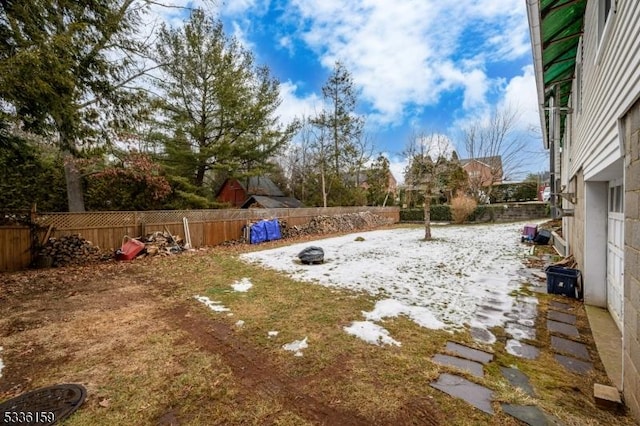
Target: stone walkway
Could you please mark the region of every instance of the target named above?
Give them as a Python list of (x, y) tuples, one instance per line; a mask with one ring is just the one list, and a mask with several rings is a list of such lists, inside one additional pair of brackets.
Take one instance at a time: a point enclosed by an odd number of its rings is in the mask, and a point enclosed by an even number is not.
[[(518, 297), (510, 312), (504, 312), (509, 320), (504, 327), (508, 337), (504, 345), (508, 353), (524, 359), (537, 359), (541, 351), (547, 350), (552, 352), (556, 361), (573, 373), (583, 374), (592, 370), (593, 366), (587, 346), (576, 340), (581, 337), (576, 325), (575, 305), (560, 301), (561, 295), (550, 301), (545, 319), (538, 319), (538, 297)], [(466, 346), (456, 342), (448, 341), (442, 353), (436, 354), (432, 361), (458, 371), (470, 378), (484, 378), (484, 366), (495, 361), (493, 354)], [(462, 400), (490, 415), (495, 414), (492, 404), (494, 391), (460, 375), (447, 373), (443, 373), (430, 386)], [(529, 425), (562, 425), (558, 419), (535, 406), (516, 405), (501, 403), (502, 411)], [(505, 379), (515, 388), (519, 388), (528, 395), (535, 398), (535, 392), (526, 375), (516, 368), (500, 366), (500, 370)], [(545, 321), (550, 343), (549, 348), (539, 348), (521, 340), (536, 341), (535, 320)], [(477, 335), (471, 334), (477, 342), (487, 344), (486, 335)]]

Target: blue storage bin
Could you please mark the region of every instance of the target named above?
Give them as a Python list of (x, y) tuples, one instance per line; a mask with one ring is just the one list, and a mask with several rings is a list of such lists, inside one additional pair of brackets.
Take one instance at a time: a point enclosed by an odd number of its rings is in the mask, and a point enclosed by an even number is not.
[(581, 299), (582, 297), (582, 279), (580, 270), (570, 268), (554, 266), (550, 266), (545, 269), (547, 277), (547, 292), (550, 294), (559, 294), (574, 298)]

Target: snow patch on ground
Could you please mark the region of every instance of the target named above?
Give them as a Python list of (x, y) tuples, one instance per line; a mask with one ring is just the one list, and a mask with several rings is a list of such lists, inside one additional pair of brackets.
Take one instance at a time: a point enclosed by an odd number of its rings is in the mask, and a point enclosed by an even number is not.
[(223, 312), (230, 311), (230, 309), (220, 304), (222, 303), (218, 301), (213, 301), (207, 297), (205, 296), (201, 296), (195, 295), (194, 298), (204, 304), (208, 307), (213, 311), (216, 312)]
[(303, 340), (299, 340), (291, 342), (292, 343), (285, 344), (281, 347), (285, 350), (294, 352), (294, 356), (303, 356), (302, 349), (306, 349), (308, 347), (307, 338), (306, 336)]
[(232, 283), (232, 288), (237, 292), (247, 292), (253, 285), (249, 278), (243, 278), (239, 281), (236, 281), (233, 285)]
[[(0, 379), (2, 376), (2, 372), (5, 366), (1, 357), (0, 358)], [(4, 347), (0, 347), (0, 353), (2, 352), (3, 348)]]
[(379, 321), (386, 317), (405, 315), (423, 327), (452, 330), (459, 329), (468, 324), (482, 331), (488, 341), (495, 339), (488, 330), (495, 326), (504, 326), (516, 301), (513, 295), (521, 286), (523, 279), (517, 272), (523, 268), (522, 261), (529, 248), (519, 242), (524, 223), (519, 223), (436, 227), (432, 232), (434, 240), (423, 241), (424, 230), (420, 228), (385, 229), (358, 233), (365, 241), (354, 241), (353, 234), (314, 241), (313, 245), (322, 247), (325, 253), (325, 263), (316, 265), (304, 265), (297, 262), (297, 254), (311, 243), (300, 243), (274, 249), (242, 254), (241, 259), (283, 272), (296, 280), (360, 292), (382, 297), (372, 312), (363, 313), (368, 321)]
[(277, 337), (279, 333), (279, 331), (270, 331), (267, 333), (268, 337), (268, 338)]
[(344, 331), (361, 339), (368, 343), (379, 345), (390, 345), (401, 346), (401, 343), (393, 339), (387, 330), (380, 326), (370, 321), (354, 321), (350, 326), (344, 327)]
[(505, 348), (507, 352), (508, 353), (515, 356), (521, 357), (522, 351), (522, 345), (520, 341), (513, 339), (509, 339), (506, 343)]
[(384, 299), (376, 303), (373, 311), (369, 312), (362, 312), (366, 319), (372, 321), (380, 321), (388, 317), (396, 317), (403, 314), (410, 318), (419, 325), (426, 328), (435, 329), (440, 329), (445, 327), (444, 323), (438, 320), (428, 308), (419, 306), (411, 306), (394, 299)]

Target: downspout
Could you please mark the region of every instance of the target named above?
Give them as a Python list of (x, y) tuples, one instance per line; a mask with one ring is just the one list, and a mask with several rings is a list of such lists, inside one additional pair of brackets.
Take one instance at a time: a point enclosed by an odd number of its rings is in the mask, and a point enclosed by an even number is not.
[(555, 105), (555, 92), (554, 95), (549, 98), (549, 113), (548, 144), (550, 153), (549, 157), (550, 185), (550, 200), (551, 216), (553, 220), (558, 218), (557, 210), (556, 191), (555, 151), (556, 143), (558, 140), (557, 135), (559, 132), (559, 119)]

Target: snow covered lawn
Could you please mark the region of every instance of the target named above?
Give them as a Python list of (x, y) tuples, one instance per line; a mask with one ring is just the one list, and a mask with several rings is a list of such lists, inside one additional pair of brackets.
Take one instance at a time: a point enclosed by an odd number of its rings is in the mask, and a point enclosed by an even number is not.
[[(432, 229), (433, 241), (423, 241), (424, 229), (420, 227), (378, 230), (296, 244), (280, 248), (242, 254), (241, 259), (281, 271), (297, 280), (326, 286), (367, 292), (380, 298), (373, 311), (362, 313), (368, 325), (358, 320), (344, 330), (367, 340), (379, 343), (400, 344), (387, 335), (385, 330), (376, 324), (385, 318), (404, 314), (423, 327), (454, 330), (466, 324), (483, 331), (494, 326), (504, 326), (510, 313), (518, 310), (518, 304), (536, 304), (535, 298), (515, 297), (514, 291), (520, 288), (524, 278), (517, 272), (523, 268), (522, 261), (529, 248), (519, 241), (524, 223), (466, 226), (437, 226)], [(311, 245), (322, 247), (325, 253), (325, 264), (302, 265), (297, 258), (299, 251)], [(485, 332), (489, 337), (487, 343), (491, 342), (491, 333)], [(356, 237), (362, 237), (365, 241), (357, 241)]]

